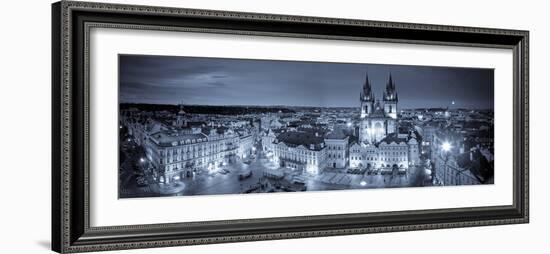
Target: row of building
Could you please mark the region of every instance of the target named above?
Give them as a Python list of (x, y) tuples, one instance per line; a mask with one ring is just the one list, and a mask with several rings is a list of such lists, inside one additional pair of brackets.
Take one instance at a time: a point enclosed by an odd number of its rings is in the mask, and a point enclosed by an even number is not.
[(205, 115), (188, 115), (181, 107), (178, 113), (163, 112), (153, 113), (146, 111), (128, 110), (121, 113), (121, 124), (127, 127), (129, 132), (140, 146), (144, 147), (146, 155), (161, 182), (169, 182), (175, 179), (189, 176), (198, 170), (215, 170), (225, 164), (245, 159), (253, 153), (256, 141), (260, 141), (263, 152), (278, 166), (315, 174), (330, 168), (342, 169), (346, 168), (397, 171), (405, 171), (424, 162), (422, 158), (431, 160), (435, 179), (445, 185), (488, 183), (492, 181), (492, 157), (493, 151), (492, 112), (439, 109), (413, 110), (399, 110), (396, 84), (390, 74), (382, 95), (382, 100), (377, 100), (367, 75), (360, 91), (358, 108), (340, 108), (327, 110), (311, 109), (289, 113), (260, 114), (249, 116)]
[(420, 162), (421, 138), (419, 134), (414, 128), (400, 129), (398, 115), (398, 99), (396, 86), (390, 74), (383, 96), (383, 103), (376, 100), (372, 90), (370, 81), (367, 75), (360, 94), (360, 114), (355, 122), (351, 119), (342, 119), (346, 123), (323, 130), (309, 124), (300, 128), (281, 127), (284, 123), (267, 117), (263, 120), (261, 126), (268, 126), (262, 136), (262, 146), (264, 151), (273, 156), (273, 160), (281, 166), (303, 170), (309, 173), (316, 174), (324, 168), (350, 168), (396, 170), (406, 170), (411, 166), (416, 165)]
[(122, 124), (128, 128), (129, 134), (133, 136), (137, 144), (143, 147), (148, 160), (151, 164), (155, 176), (159, 182), (168, 183), (174, 180), (191, 176), (199, 170), (216, 170), (225, 164), (245, 159), (253, 153), (257, 130), (252, 126), (247, 126), (246, 122), (239, 121), (235, 122), (229, 127), (204, 123), (200, 124), (194, 124), (188, 121), (184, 111), (180, 110), (173, 121), (165, 121), (147, 117), (141, 119), (137, 116), (125, 117), (128, 113), (123, 113), (121, 118)]

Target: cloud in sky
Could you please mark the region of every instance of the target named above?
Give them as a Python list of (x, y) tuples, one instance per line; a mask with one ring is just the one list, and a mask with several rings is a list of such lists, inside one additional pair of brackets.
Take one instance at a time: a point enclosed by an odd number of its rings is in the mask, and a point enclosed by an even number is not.
[[(352, 107), (359, 105), (359, 94), (367, 72), (377, 99), (381, 99), (382, 93), (390, 73), (395, 81), (400, 101), (400, 106), (404, 108), (423, 107), (444, 107), (449, 106), (469, 108), (493, 108), (494, 98), (494, 73), (492, 69), (457, 68), (439, 67), (368, 64), (258, 60), (188, 57), (130, 55), (119, 55), (119, 96), (121, 102), (141, 103), (174, 104), (180, 103), (210, 105), (270, 105)], [(450, 104), (455, 100), (455, 105)]]

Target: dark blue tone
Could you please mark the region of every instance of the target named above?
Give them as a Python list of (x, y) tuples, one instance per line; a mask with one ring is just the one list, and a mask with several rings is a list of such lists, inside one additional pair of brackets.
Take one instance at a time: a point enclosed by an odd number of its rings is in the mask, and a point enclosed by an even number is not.
[(359, 106), (359, 95), (367, 71), (377, 99), (381, 99), (390, 71), (397, 87), (400, 108), (442, 107), (492, 109), (494, 101), (494, 71), (490, 69), (434, 67), (420, 66), (309, 62), (235, 59), (187, 57), (129, 55), (120, 55), (120, 102), (135, 103), (174, 104), (178, 103), (212, 105), (277, 105), (300, 106), (352, 107)]

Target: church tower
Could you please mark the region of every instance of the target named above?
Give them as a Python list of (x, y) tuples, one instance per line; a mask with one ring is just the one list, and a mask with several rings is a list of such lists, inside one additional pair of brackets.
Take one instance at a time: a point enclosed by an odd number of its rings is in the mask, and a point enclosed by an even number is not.
[(372, 113), (375, 99), (372, 90), (370, 82), (368, 76), (368, 72), (366, 75), (365, 82), (363, 86), (362, 90), (360, 94), (361, 110), (361, 117), (362, 119), (368, 116)]
[(179, 105), (179, 112), (178, 112), (176, 117), (176, 121), (174, 125), (178, 127), (183, 127), (187, 126), (186, 116), (186, 112), (184, 111), (184, 107), (183, 103)]
[(384, 106), (384, 110), (386, 114), (387, 115), (393, 119), (397, 119), (397, 112), (398, 110), (397, 105), (398, 101), (398, 97), (395, 85), (390, 72), (388, 83), (387, 81), (385, 92), (384, 90), (383, 96)]

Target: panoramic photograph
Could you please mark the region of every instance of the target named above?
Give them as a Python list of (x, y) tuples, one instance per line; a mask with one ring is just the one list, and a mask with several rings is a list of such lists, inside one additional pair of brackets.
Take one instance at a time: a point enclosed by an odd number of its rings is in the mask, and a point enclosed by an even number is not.
[(494, 69), (378, 64), (318, 62), (120, 54), (119, 59), (119, 101), (118, 124), (119, 134), (118, 169), (118, 198), (127, 198), (237, 194), (287, 192), (327, 191), (384, 188), (494, 184)]

